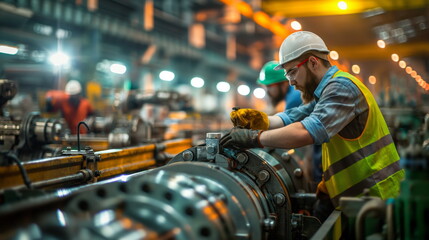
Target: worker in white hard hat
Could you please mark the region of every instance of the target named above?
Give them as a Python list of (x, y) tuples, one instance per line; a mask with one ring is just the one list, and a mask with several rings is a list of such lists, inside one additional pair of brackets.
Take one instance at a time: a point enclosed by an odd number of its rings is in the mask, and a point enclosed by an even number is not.
[[(249, 118), (235, 111), (233, 121), (235, 127), (219, 141), (223, 147), (236, 148), (250, 148), (269, 147), (290, 149), (311, 144), (322, 144), (322, 158), (323, 180), (318, 184), (316, 194), (318, 198), (314, 211), (314, 215), (323, 221), (327, 218), (334, 208), (339, 206), (339, 199), (344, 196), (361, 196), (367, 188), (370, 195), (385, 199), (398, 196), (400, 183), (404, 176), (404, 171), (399, 164), (399, 156), (383, 116), (372, 94), (361, 81), (349, 73), (339, 70), (336, 66), (332, 66), (328, 60), (329, 51), (323, 40), (316, 34), (306, 31), (300, 31), (289, 35), (283, 42), (279, 51), (279, 63), (274, 69), (284, 70), (285, 75), (292, 85), (302, 92), (304, 103), (298, 107), (281, 112), (273, 116), (268, 116), (261, 111)], [(249, 126), (259, 126), (252, 129), (241, 128), (243, 118)]]
[[(46, 93), (46, 110), (49, 112), (53, 112), (60, 111), (62, 115), (67, 123), (70, 130), (71, 134), (76, 134), (78, 125), (79, 122), (84, 120), (89, 116), (93, 115), (94, 111), (90, 103), (87, 99), (82, 97), (82, 87), (79, 81), (75, 80), (70, 80), (65, 87), (65, 91), (51, 90)], [(81, 134), (86, 132), (86, 128), (81, 128), (80, 130)]]
[[(261, 69), (256, 82), (264, 87), (274, 108), (282, 103), (286, 104), (283, 109), (286, 110), (302, 105), (301, 92), (292, 87), (287, 79), (282, 72), (274, 69), (280, 62), (274, 60), (265, 63)], [(321, 145), (310, 145), (303, 148), (298, 148), (294, 150), (296, 160), (303, 159), (304, 165), (303, 163), (304, 173), (310, 182), (309, 186), (312, 191), (321, 179), (322, 172), (321, 171)], [(249, 111), (253, 111), (253, 109), (249, 109)], [(234, 112), (230, 113), (234, 115)]]

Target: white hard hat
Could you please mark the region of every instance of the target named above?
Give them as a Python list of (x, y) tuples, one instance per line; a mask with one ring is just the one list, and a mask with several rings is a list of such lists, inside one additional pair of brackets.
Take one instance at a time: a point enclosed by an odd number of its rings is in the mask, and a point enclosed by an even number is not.
[(81, 93), (82, 88), (80, 83), (76, 80), (71, 80), (66, 84), (65, 88), (65, 92), (69, 95), (75, 95)]
[(326, 45), (322, 39), (317, 35), (311, 32), (307, 31), (299, 31), (291, 34), (283, 41), (279, 51), (279, 64), (273, 69), (278, 70), (282, 69), (282, 65), (286, 63), (294, 60), (298, 58), (307, 52), (311, 50), (318, 51), (322, 53), (330, 53)]

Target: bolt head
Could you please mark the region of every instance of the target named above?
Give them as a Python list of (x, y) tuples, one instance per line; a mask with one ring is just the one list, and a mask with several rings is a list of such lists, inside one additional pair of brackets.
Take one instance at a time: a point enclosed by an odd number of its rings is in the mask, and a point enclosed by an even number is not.
[(281, 158), (287, 162), (291, 160), (291, 156), (286, 152), (284, 152), (281, 154)]
[(248, 161), (248, 156), (244, 153), (241, 153), (237, 154), (237, 155), (236, 159), (239, 163), (244, 164)]
[(275, 203), (279, 206), (283, 205), (286, 201), (286, 200), (285, 196), (281, 193), (278, 193), (274, 195), (274, 199)]
[(270, 218), (266, 218), (265, 220), (264, 218), (264, 226), (266, 230), (272, 230), (274, 229), (276, 225), (276, 221), (274, 219)]
[(193, 153), (190, 151), (188, 150), (182, 153), (183, 160), (184, 159), (186, 161), (191, 161), (193, 158)]
[(207, 150), (208, 152), (213, 154), (216, 153), (216, 149), (215, 146), (207, 146)]
[(295, 176), (299, 178), (302, 177), (303, 173), (302, 169), (300, 168), (296, 168), (293, 172)]
[(267, 181), (269, 179), (270, 175), (268, 171), (267, 170), (263, 170), (259, 172), (258, 175), (258, 179), (262, 181)]

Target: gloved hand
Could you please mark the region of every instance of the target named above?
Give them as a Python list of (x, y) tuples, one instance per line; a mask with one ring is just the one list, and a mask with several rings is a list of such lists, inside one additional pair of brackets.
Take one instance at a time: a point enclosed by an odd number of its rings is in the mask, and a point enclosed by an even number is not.
[(324, 179), (322, 177), (322, 181), (320, 181), (317, 187), (316, 192), (316, 197), (320, 199), (325, 199), (329, 198), (329, 194), (327, 189), (325, 183)]
[(241, 109), (235, 107), (231, 113), (230, 112), (230, 117), (234, 127), (240, 127), (248, 129), (259, 130), (267, 130), (269, 126), (269, 123), (268, 116), (266, 113), (253, 109), (245, 108)]
[(260, 130), (256, 130), (239, 128), (233, 128), (230, 132), (220, 139), (220, 145), (224, 147), (235, 148), (263, 148), (262, 144), (260, 143), (259, 138), (260, 134), (264, 131)]

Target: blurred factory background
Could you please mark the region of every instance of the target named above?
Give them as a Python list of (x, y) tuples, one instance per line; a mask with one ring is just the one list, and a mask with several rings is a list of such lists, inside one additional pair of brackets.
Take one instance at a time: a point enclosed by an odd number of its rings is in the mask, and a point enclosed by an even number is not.
[[(264, 88), (256, 83), (260, 69), (267, 61), (278, 60), (278, 50), (283, 40), (291, 33), (302, 30), (311, 31), (322, 37), (331, 51), (329, 55), (331, 63), (353, 74), (366, 85), (375, 97), (390, 128), (401, 157), (419, 160), (408, 164), (416, 177), (408, 182), (410, 190), (398, 200), (402, 205), (379, 207), (396, 216), (396, 222), (385, 221), (391, 231), (397, 223), (407, 230), (386, 233), (386, 229), (365, 229), (372, 239), (428, 239), (429, 205), (423, 186), (428, 182), (429, 76), (429, 0), (352, 0), (348, 1), (286, 0), (0, 0), (0, 108), (0, 218), (2, 223), (0, 239), (310, 239), (332, 239), (338, 229), (334, 225), (326, 226), (307, 215), (315, 198), (314, 189), (307, 184), (303, 153), (292, 150), (248, 150), (241, 152), (220, 152), (218, 138), (232, 127), (228, 114), (234, 106), (253, 108), (272, 113), (282, 108), (271, 105)], [(60, 112), (51, 111), (47, 96), (52, 96), (65, 89), (69, 80), (77, 80), (82, 95), (93, 108), (78, 129), (70, 128)], [(349, 218), (354, 219), (366, 200), (351, 203)], [(383, 221), (383, 217), (369, 215), (369, 225)], [(349, 221), (347, 239), (355, 238)], [(422, 201), (408, 205), (408, 200), (417, 197)], [(207, 200), (207, 206), (193, 204)]]

